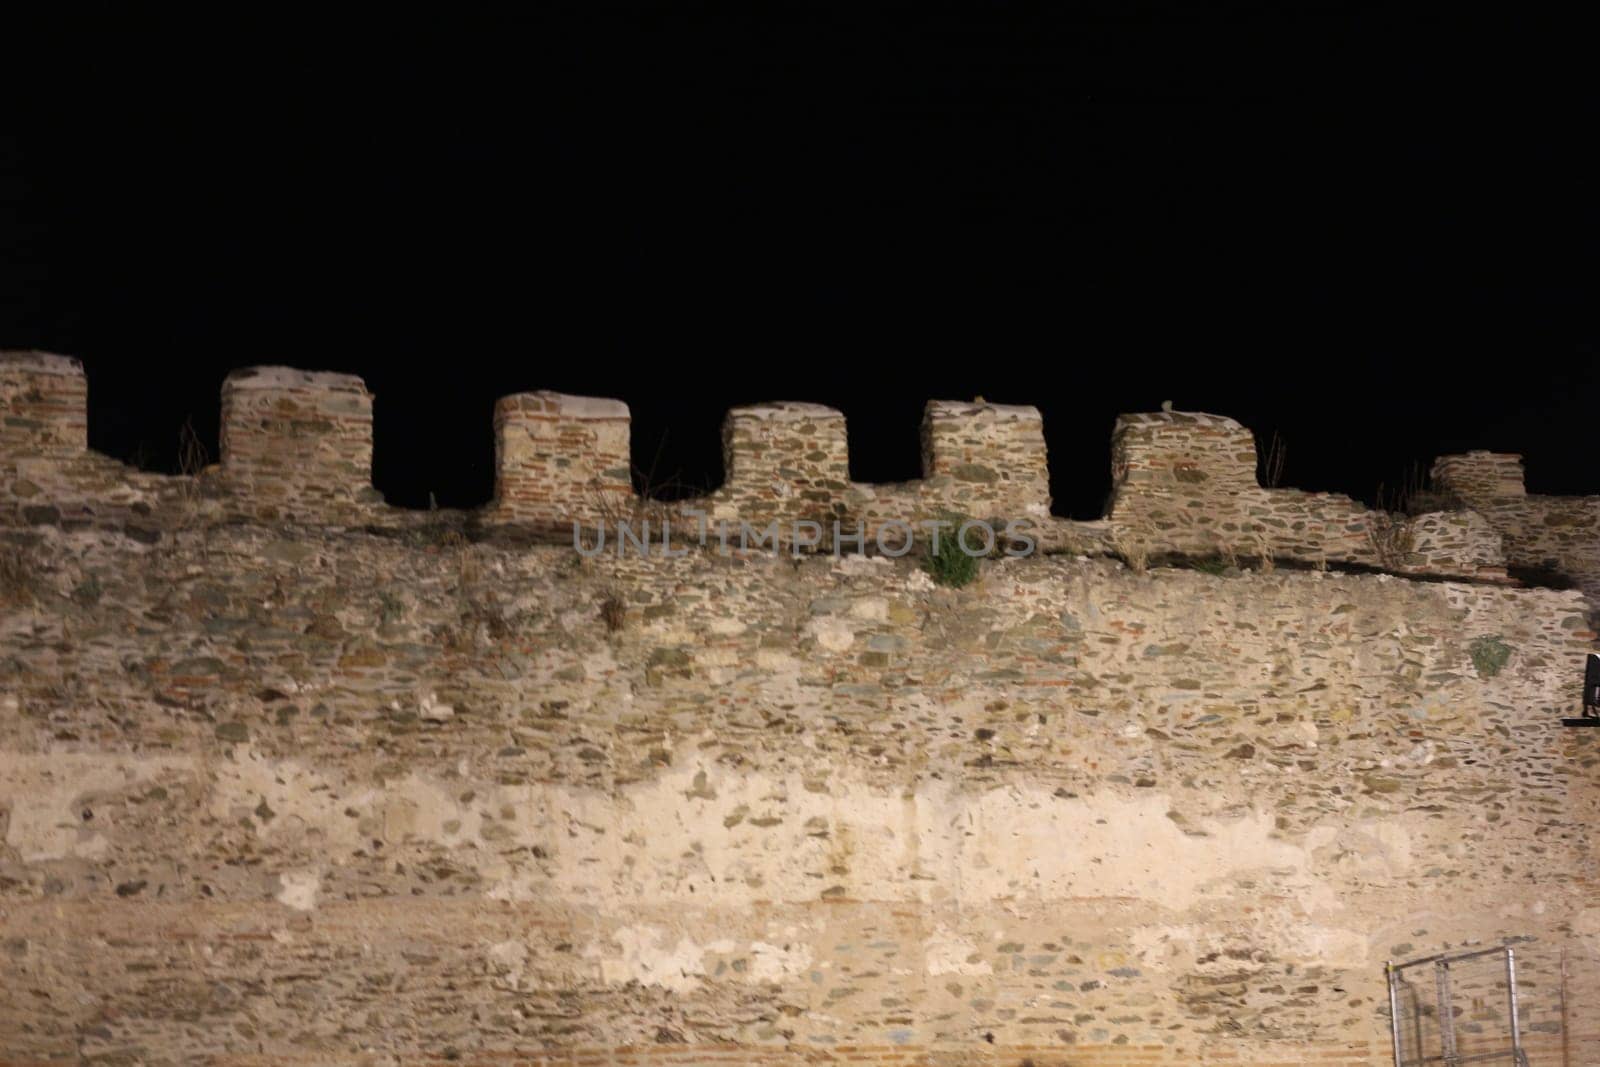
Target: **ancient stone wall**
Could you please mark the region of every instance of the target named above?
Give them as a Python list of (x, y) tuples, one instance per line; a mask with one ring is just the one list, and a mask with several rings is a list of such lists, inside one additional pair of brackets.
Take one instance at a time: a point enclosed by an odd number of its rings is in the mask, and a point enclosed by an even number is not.
[[(0, 615), (0, 823), (0, 1048), (15, 1061), (357, 1063), (1348, 1064), (1386, 1063), (1383, 959), (1511, 936), (1524, 937), (1526, 1022), (1541, 1053), (1593, 1039), (1561, 1016), (1560, 956), (1589, 958), (1600, 922), (1592, 901), (1593, 738), (1557, 727), (1588, 640), (1579, 594), (1307, 572), (1225, 577), (1057, 557), (991, 562), (976, 587), (939, 589), (910, 561), (753, 556), (583, 560), (567, 548), (239, 525), (182, 531), (153, 546), (100, 532), (35, 526), (6, 538), (27, 562)], [(1488, 641), (1510, 650), (1502, 667), (1477, 652)]]
[[(234, 399), (223, 464), (194, 478), (142, 474), (82, 449), (76, 366), (49, 361), (57, 403), (28, 388), (33, 356), (0, 361), (8, 449), (0, 464), (0, 1063), (493, 1064), (1223, 1065), (1375, 1066), (1389, 1061), (1384, 961), (1514, 937), (1525, 974), (1523, 1019), (1537, 1067), (1600, 1062), (1600, 1028), (1570, 1008), (1600, 998), (1600, 908), (1594, 907), (1597, 731), (1563, 730), (1593, 636), (1581, 592), (1514, 587), (1494, 571), (1498, 539), (1477, 511), (1444, 512), (1375, 532), (1351, 501), (1256, 486), (1249, 437), (1227, 419), (1171, 413), (1123, 421), (1118, 434), (1118, 498), (1102, 536), (1143, 534), (1157, 551), (1202, 554), (1268, 539), (1268, 554), (1335, 553), (1429, 578), (1284, 569), (1211, 573), (1063, 552), (985, 561), (973, 586), (942, 588), (911, 558), (711, 551), (594, 557), (522, 534), (606, 484), (621, 495), (627, 410), (543, 393), (501, 403), (498, 503), (475, 514), (388, 509), (366, 491), (365, 389), (318, 377)], [(898, 487), (849, 483), (842, 418), (805, 405), (741, 409), (730, 418), (729, 483), (705, 502), (768, 515), (1024, 512), (1049, 503), (1037, 413), (977, 404), (929, 406), (927, 478)], [(1463, 1008), (1481, 1046), (1492, 1028), (1492, 979)], [(306, 466), (290, 473), (244, 431), (279, 436)]]
[(1454, 497), (1461, 505), (1482, 516), (1503, 539), (1506, 559), (1515, 566), (1561, 574), (1572, 580), (1594, 603), (1600, 601), (1600, 496), (1561, 497), (1526, 493), (1521, 455), (1478, 451), (1440, 457), (1430, 471), (1435, 489)]

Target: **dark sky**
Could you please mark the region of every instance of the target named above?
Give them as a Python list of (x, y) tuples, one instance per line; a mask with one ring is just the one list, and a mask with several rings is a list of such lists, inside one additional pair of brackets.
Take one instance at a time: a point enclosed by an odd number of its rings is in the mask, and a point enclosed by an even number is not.
[(1015, 6), (740, 5), (742, 16), (673, 7), (552, 6), (531, 14), (333, 24), (321, 15), (152, 15), (84, 7), (54, 22), (2, 26), (7, 101), (0, 113), (0, 344), (77, 354), (91, 374), (91, 443), (112, 454), (170, 467), (185, 417), (214, 442), (218, 386), (228, 367), (268, 362), (361, 372), (377, 396), (376, 483), (397, 503), (477, 504), (491, 491), (493, 397), (536, 387), (624, 398), (635, 412), (635, 461), (658, 483), (714, 484), (722, 410), (734, 403), (783, 398), (831, 403), (849, 416), (856, 478), (876, 481), (916, 476), (919, 411), (930, 396), (1035, 403), (1046, 412), (1058, 513), (1096, 516), (1107, 491), (1108, 435), (1116, 412), (1174, 404), (1229, 414), (1288, 443), (1287, 484), (1365, 496), (1438, 452), (1484, 446), (1526, 452), (1534, 489), (1600, 493), (1600, 465), (1591, 461), (1600, 378), (1595, 311), (1600, 97), (1578, 25), (1469, 23), (1387, 4), (1065, 4), (1048, 20)]

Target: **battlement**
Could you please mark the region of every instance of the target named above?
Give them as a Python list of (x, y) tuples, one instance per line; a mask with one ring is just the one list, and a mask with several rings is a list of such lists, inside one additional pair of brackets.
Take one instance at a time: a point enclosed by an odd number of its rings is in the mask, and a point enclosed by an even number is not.
[(0, 451), (13, 455), (72, 455), (87, 449), (87, 387), (81, 363), (74, 358), (34, 351), (0, 351)]
[(955, 514), (986, 518), (1035, 519), (1047, 527), (1062, 522), (1049, 517), (1050, 501), (1042, 418), (1036, 408), (950, 401), (929, 401), (921, 428), (923, 479), (905, 483), (871, 484), (851, 481), (845, 415), (834, 409), (810, 403), (780, 402), (735, 408), (727, 414), (723, 432), (726, 484), (707, 499), (711, 516), (759, 523), (813, 521), (830, 530), (836, 521), (843, 532), (863, 528), (873, 534), (886, 523), (914, 524)]
[[(1043, 519), (1049, 516), (1051, 500), (1042, 414), (1035, 407), (930, 400), (922, 424), (922, 455), (924, 478), (931, 492), (947, 495), (955, 510), (977, 515)], [(971, 503), (954, 506), (958, 500)]]
[[(1239, 554), (1361, 564), (1406, 571), (1425, 564), (1403, 552), (1384, 559), (1372, 536), (1382, 518), (1351, 498), (1339, 495), (1263, 489), (1256, 478), (1257, 452), (1252, 432), (1231, 418), (1203, 413), (1161, 412), (1122, 415), (1113, 432), (1113, 493), (1109, 517), (1124, 538), (1141, 540), (1157, 550), (1194, 555)], [(1497, 553), (1485, 544), (1479, 562), (1491, 570), (1498, 564)]]
[(1526, 496), (1525, 475), (1522, 455), (1476, 450), (1469, 453), (1440, 456), (1429, 472), (1435, 488), (1453, 494), (1467, 504)]
[(248, 489), (261, 519), (293, 518), (298, 510), (319, 517), (348, 512), (370, 495), (372, 458), (372, 399), (361, 378), (348, 374), (304, 371), (271, 365), (232, 372), (222, 384), (220, 442), (223, 477)]
[(1219, 494), (1247, 492), (1258, 488), (1256, 474), (1257, 456), (1254, 438), (1249, 430), (1230, 418), (1202, 413), (1160, 412), (1120, 415), (1115, 425), (1112, 444), (1114, 481), (1118, 486), (1136, 487), (1141, 491)]
[(502, 521), (565, 528), (574, 520), (589, 525), (619, 511), (626, 513), (626, 502), (632, 500), (629, 409), (622, 401), (572, 396), (546, 391), (503, 396), (495, 405), (493, 422), (496, 453), (495, 499), (490, 511)]
[[(1340, 495), (1259, 486), (1255, 443), (1251, 431), (1224, 415), (1168, 411), (1120, 416), (1112, 440), (1114, 493), (1105, 519), (1082, 523), (1050, 516), (1049, 461), (1041, 413), (1033, 407), (978, 401), (930, 400), (921, 425), (922, 478), (897, 484), (852, 482), (846, 419), (840, 411), (813, 403), (776, 402), (736, 407), (723, 421), (725, 484), (683, 507), (765, 529), (776, 523), (785, 544), (795, 523), (817, 523), (828, 546), (835, 522), (844, 537), (955, 516), (1032, 522), (1039, 549), (1137, 556), (1214, 556), (1354, 564), (1402, 573), (1504, 579), (1499, 532), (1459, 511), (1401, 521)], [(263, 366), (234, 371), (221, 386), (221, 464), (194, 478), (171, 478), (131, 470), (86, 450), (86, 386), (78, 361), (32, 352), (0, 356), (0, 419), (8, 456), (0, 500), (15, 519), (44, 522), (71, 516), (93, 522), (131, 513), (158, 528), (170, 500), (181, 500), (185, 517), (207, 509), (235, 519), (329, 526), (404, 524), (372, 487), (373, 398), (359, 376)], [(566, 538), (572, 529), (636, 515), (641, 502), (631, 483), (631, 419), (623, 402), (539, 391), (504, 396), (494, 405), (495, 496), (475, 520)], [(1468, 496), (1501, 499), (1521, 484), (1517, 458), (1477, 453), (1440, 460), (1439, 480)]]
[(715, 513), (730, 518), (743, 515), (787, 522), (844, 519), (847, 506), (843, 498), (850, 485), (848, 447), (844, 414), (819, 404), (780, 402), (737, 407), (729, 411), (723, 425), (723, 453), (726, 478)]
[(1479, 515), (1501, 536), (1508, 564), (1539, 574), (1545, 580), (1559, 575), (1573, 582), (1597, 605), (1600, 601), (1600, 496), (1552, 496), (1527, 493), (1522, 455), (1480, 451), (1438, 457), (1430, 472), (1435, 487), (1461, 507)]

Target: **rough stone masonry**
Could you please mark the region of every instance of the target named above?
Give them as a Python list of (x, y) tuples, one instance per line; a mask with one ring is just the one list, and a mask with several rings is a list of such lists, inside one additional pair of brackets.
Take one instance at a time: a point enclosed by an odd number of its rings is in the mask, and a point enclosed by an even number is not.
[[(1259, 487), (1248, 432), (1218, 416), (1166, 412), (1125, 418), (1117, 433), (1117, 499), (1098, 524), (1049, 519), (1042, 427), (1033, 409), (930, 404), (926, 480), (892, 487), (851, 483), (842, 416), (811, 405), (770, 405), (729, 414), (729, 484), (702, 503), (712, 513), (881, 520), (949, 513), (1038, 519), (1046, 553), (987, 560), (975, 585), (942, 588), (913, 559), (694, 550), (680, 557), (582, 557), (550, 531), (630, 506), (625, 406), (535, 393), (497, 406), (501, 496), (475, 514), (389, 509), (369, 486), (371, 398), (357, 378), (273, 369), (242, 373), (225, 386), (222, 463), (183, 478), (137, 472), (86, 450), (84, 377), (74, 361), (29, 352), (0, 360), (0, 1063), (433, 1064), (1374, 1065), (1390, 1062), (1384, 960), (1516, 937), (1533, 1064), (1600, 1063), (1594, 855), (1596, 740), (1562, 728), (1593, 636), (1583, 592), (1519, 586), (1505, 571), (1512, 508), (1387, 517), (1342, 498)], [(1467, 999), (1459, 1027), (1490, 1039), (1496, 1001)], [(1222, 569), (1175, 565), (1204, 551), (1233, 561)]]

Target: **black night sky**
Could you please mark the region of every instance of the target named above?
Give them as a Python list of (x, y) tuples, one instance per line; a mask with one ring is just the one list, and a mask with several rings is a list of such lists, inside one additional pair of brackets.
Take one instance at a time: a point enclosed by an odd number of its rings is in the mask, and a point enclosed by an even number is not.
[(720, 477), (719, 420), (729, 404), (772, 399), (823, 401), (847, 412), (857, 479), (896, 480), (917, 475), (917, 421), (928, 397), (1035, 403), (1046, 413), (1058, 514), (1097, 516), (1108, 488), (1108, 436), (1116, 412), (1174, 405), (1224, 413), (1287, 441), (1286, 484), (1365, 497), (1440, 452), (1482, 447), (1526, 452), (1534, 490), (1600, 493), (1600, 465), (1591, 460), (1600, 378), (1595, 312), (1600, 92), (1576, 25), (1478, 23), (1386, 5), (1080, 3), (1044, 16), (1014, 5), (648, 7), (537, 7), (537, 13), (331, 23), (324, 14), (147, 14), (85, 5), (54, 21), (2, 27), (7, 99), (0, 113), (0, 344), (79, 355), (90, 372), (92, 445), (167, 470), (186, 417), (215, 445), (218, 387), (227, 368), (261, 362), (360, 372), (377, 396), (376, 484), (397, 504), (473, 505), (488, 498), (492, 481), (491, 404), (502, 393), (541, 388), (624, 398), (635, 412), (635, 462), (655, 485), (711, 486)]

